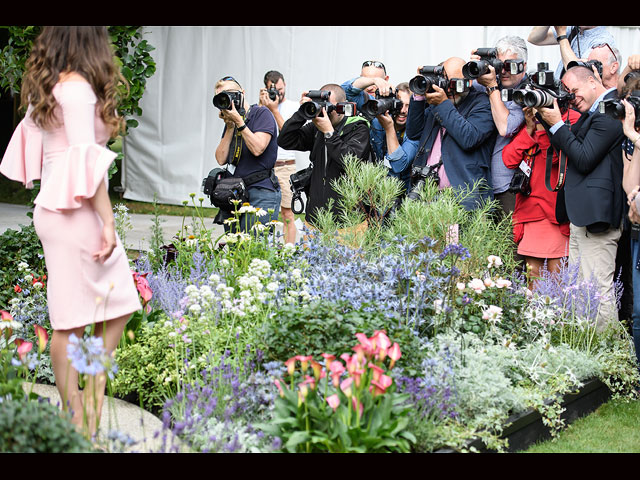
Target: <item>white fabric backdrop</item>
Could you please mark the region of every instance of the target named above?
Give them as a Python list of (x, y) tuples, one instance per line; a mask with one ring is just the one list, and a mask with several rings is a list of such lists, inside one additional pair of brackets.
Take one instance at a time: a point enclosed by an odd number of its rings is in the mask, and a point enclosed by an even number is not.
[[(412, 79), (418, 65), (434, 65), (454, 55), (467, 59), (474, 48), (492, 46), (504, 35), (517, 35), (526, 40), (532, 26), (375, 26), (371, 27), (305, 26), (202, 26), (150, 26), (145, 28), (144, 37), (157, 49), (152, 52), (158, 70), (149, 80), (140, 105), (143, 110), (138, 126), (125, 138), (122, 183), (125, 199), (153, 202), (155, 193), (158, 202), (179, 205), (194, 192), (199, 198), (201, 181), (216, 164), (214, 152), (222, 133), (223, 125), (212, 102), (214, 83), (223, 76), (232, 75), (244, 87), (249, 103), (256, 103), (265, 72), (276, 69), (284, 75), (287, 86), (287, 98), (298, 101), (302, 91), (319, 88), (328, 83), (341, 83), (358, 75), (363, 60), (380, 60), (385, 64), (392, 85)], [(621, 52), (624, 67), (629, 56), (640, 52), (640, 27), (608, 26)], [(529, 44), (528, 70), (535, 70), (537, 62), (546, 61), (553, 71), (560, 59), (558, 47), (540, 47)], [(302, 168), (308, 164), (308, 153), (297, 152), (297, 167)], [(207, 198), (203, 205), (211, 206)]]

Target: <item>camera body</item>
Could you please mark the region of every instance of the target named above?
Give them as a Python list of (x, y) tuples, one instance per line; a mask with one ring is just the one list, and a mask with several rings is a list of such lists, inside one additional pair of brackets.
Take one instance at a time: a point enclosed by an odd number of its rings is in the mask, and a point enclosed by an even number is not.
[(213, 97), (212, 102), (215, 107), (221, 110), (231, 110), (233, 104), (236, 110), (242, 115), (244, 115), (243, 94), (239, 91), (222, 91)]
[(512, 90), (503, 91), (502, 99), (506, 100), (510, 99), (522, 107), (540, 108), (553, 106), (554, 99), (557, 99), (559, 107), (563, 110), (568, 108), (570, 101), (575, 98), (574, 94), (564, 91), (560, 83), (554, 79), (554, 72), (548, 69), (548, 63), (544, 62), (540, 62), (537, 66), (537, 70), (530, 74), (528, 81), (523, 88)]
[(279, 93), (275, 86), (271, 86), (271, 87), (267, 89), (267, 92), (269, 97), (271, 101), (276, 101), (279, 97)]
[(402, 101), (397, 96), (397, 91), (385, 96), (381, 96), (377, 90), (376, 92), (376, 98), (368, 101), (362, 106), (362, 113), (367, 117), (372, 118), (388, 111), (390, 115), (394, 116), (400, 113), (404, 105)]
[[(291, 175), (289, 181), (292, 193), (291, 208), (295, 214), (301, 214), (304, 210), (304, 205), (302, 199), (302, 193), (309, 194), (309, 189), (313, 168), (314, 167), (310, 166)], [(296, 208), (296, 203), (300, 203), (300, 208)]]
[(411, 180), (413, 185), (414, 185), (410, 192), (407, 193), (407, 198), (411, 200), (415, 200), (419, 198), (419, 192), (423, 187), (424, 184), (428, 181), (434, 182), (436, 186), (440, 184), (440, 179), (438, 171), (442, 164), (440, 161), (437, 164), (420, 166), (414, 166), (411, 173)]
[[(617, 99), (607, 99), (600, 102), (598, 106), (599, 112), (607, 115), (615, 119), (623, 120), (626, 116), (625, 107), (621, 100), (616, 98)], [(640, 127), (640, 90), (635, 90), (625, 99), (634, 107), (635, 117), (635, 126), (636, 128)]]
[(493, 66), (496, 72), (501, 72), (504, 66), (504, 63), (498, 59), (498, 53), (496, 48), (478, 48), (476, 51), (476, 55), (480, 56), (480, 60), (474, 60), (467, 63), (463, 66), (462, 71), (464, 78), (471, 79), (475, 79), (489, 72), (489, 66)]
[(433, 86), (436, 85), (445, 90), (447, 89), (449, 82), (446, 76), (443, 66), (423, 66), (420, 70), (419, 74), (410, 80), (409, 85), (411, 91), (418, 95), (423, 95), (426, 93), (433, 93), (434, 91)]
[(305, 119), (310, 120), (322, 115), (322, 108), (326, 109), (327, 114), (335, 110), (339, 114), (347, 116), (352, 116), (356, 115), (356, 105), (352, 102), (340, 102), (336, 105), (332, 104), (329, 100), (331, 92), (326, 90), (310, 90), (306, 96), (312, 100), (302, 103), (299, 108), (299, 111)]

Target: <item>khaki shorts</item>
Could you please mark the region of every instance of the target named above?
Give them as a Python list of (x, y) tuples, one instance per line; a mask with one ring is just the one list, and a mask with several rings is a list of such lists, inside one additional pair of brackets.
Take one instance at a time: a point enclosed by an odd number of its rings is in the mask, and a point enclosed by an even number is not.
[(292, 192), (290, 186), (290, 176), (296, 172), (297, 168), (295, 164), (294, 164), (275, 167), (275, 173), (278, 179), (281, 188), (282, 196), (281, 204), (281, 208), (286, 208), (291, 209)]

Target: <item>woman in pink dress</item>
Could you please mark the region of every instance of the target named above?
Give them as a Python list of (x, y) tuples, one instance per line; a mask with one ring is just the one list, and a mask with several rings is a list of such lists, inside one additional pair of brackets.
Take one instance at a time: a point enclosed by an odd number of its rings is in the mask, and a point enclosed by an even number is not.
[(125, 252), (115, 230), (115, 224), (107, 187), (107, 172), (116, 155), (105, 147), (107, 141), (122, 132), (123, 120), (117, 113), (117, 84), (121, 77), (115, 66), (106, 27), (44, 27), (35, 42), (24, 74), (21, 93), (22, 107), (27, 109), (25, 117), (17, 127), (0, 164), (0, 173), (32, 189), (34, 179), (41, 179), (40, 191), (35, 200), (33, 219), (36, 231), (43, 245), (48, 276), (47, 295), (50, 321), (53, 329), (50, 347), (53, 370), (64, 407), (70, 407), (73, 421), (79, 428), (86, 427), (89, 434), (95, 434), (102, 407), (106, 382), (105, 374), (91, 376), (82, 394), (78, 386), (78, 371), (71, 365), (67, 349), (71, 335), (82, 338), (88, 325), (94, 325), (93, 336), (102, 337), (106, 353), (113, 354), (130, 315), (141, 308)]

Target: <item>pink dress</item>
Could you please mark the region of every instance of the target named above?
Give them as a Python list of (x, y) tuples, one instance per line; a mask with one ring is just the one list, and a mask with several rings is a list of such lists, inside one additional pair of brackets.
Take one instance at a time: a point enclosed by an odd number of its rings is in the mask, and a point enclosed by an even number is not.
[(102, 248), (102, 221), (91, 205), (89, 199), (94, 196), (101, 182), (107, 182), (107, 172), (116, 155), (105, 147), (109, 135), (97, 109), (97, 98), (88, 82), (68, 81), (55, 85), (53, 94), (57, 101), (56, 115), (59, 125), (47, 130), (40, 129), (30, 117), (31, 107), (16, 129), (0, 164), (0, 172), (9, 178), (21, 182), (28, 188), (33, 188), (33, 180), (41, 179), (41, 189), (36, 198), (33, 219), (36, 231), (43, 245), (47, 270), (47, 295), (50, 321), (54, 330), (66, 330), (128, 315), (142, 308), (124, 249), (119, 238), (115, 249), (109, 259), (103, 264), (93, 259), (92, 254)]

